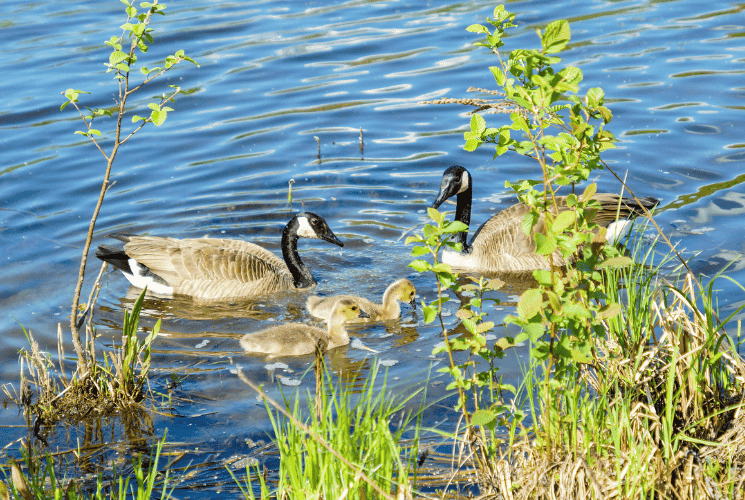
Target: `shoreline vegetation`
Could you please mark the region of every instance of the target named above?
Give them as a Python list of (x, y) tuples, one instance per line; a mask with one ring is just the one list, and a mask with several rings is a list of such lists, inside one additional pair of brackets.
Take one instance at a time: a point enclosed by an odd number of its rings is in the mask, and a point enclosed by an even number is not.
[[(701, 285), (646, 210), (627, 244), (628, 252), (605, 242), (604, 231), (593, 221), (598, 209), (592, 198), (597, 186), (586, 181), (594, 170), (610, 167), (599, 157), (616, 139), (605, 127), (613, 120), (602, 89), (593, 88), (580, 95), (581, 70), (570, 66), (555, 70), (571, 35), (567, 21), (554, 21), (538, 32), (541, 48), (503, 51), (505, 31), (515, 26), (515, 16), (499, 5), (485, 24), (467, 27), (496, 58), (491, 71), (499, 90), (469, 89), (500, 98), (445, 98), (430, 103), (474, 106), (464, 149), (493, 145), (496, 157), (507, 153), (528, 156), (540, 167), (541, 179), (506, 183), (530, 209), (522, 225), (550, 266), (533, 272), (536, 285), (521, 294), (515, 313), (504, 321), (521, 327), (517, 337), (497, 336), (502, 329), (488, 317), (500, 279), (460, 275), (439, 260), (443, 249), (462, 250), (453, 236), (469, 228), (432, 208), (421, 233), (407, 238), (414, 259), (409, 266), (437, 282), (438, 297), (421, 305), (425, 323), (439, 322), (444, 342), (432, 352), (444, 359), (461, 424), (452, 434), (428, 427), (422, 416), (426, 408), (426, 386), (413, 389), (407, 396), (391, 395), (375, 367), (353, 396), (349, 385), (326, 369), (323, 345), (316, 348), (315, 394), (295, 392), (277, 403), (238, 368), (238, 377), (263, 398), (274, 432), (273, 448), (280, 458), (277, 471), (249, 460), (244, 476), (227, 469), (244, 498), (455, 498), (548, 499), (745, 498), (745, 364), (739, 354), (741, 328), (732, 336), (723, 329), (740, 310), (719, 318), (714, 287), (721, 274)], [(1, 465), (0, 499), (63, 498), (169, 498), (188, 469), (173, 467), (180, 456), (161, 465), (166, 439), (143, 441), (126, 472), (100, 468), (96, 479), (86, 486), (64, 467), (83, 467), (90, 454), (78, 451), (53, 455), (43, 435), (59, 423), (89, 426), (92, 416), (129, 420), (152, 437), (150, 412), (165, 412), (175, 404), (170, 395), (151, 389), (150, 346), (157, 337), (159, 322), (141, 342), (136, 335), (144, 291), (124, 320), (120, 349), (96, 353), (95, 331), (88, 320), (86, 341), (74, 340), (78, 363), (70, 377), (64, 363), (62, 326), (58, 332), (58, 360), (42, 352), (27, 331), (30, 348), (21, 353), (21, 389), (3, 387), (25, 416), (30, 436), (20, 444), (17, 463), (6, 450), (6, 463)], [(70, 326), (73, 340), (94, 306), (103, 267), (84, 309), (78, 305), (95, 219), (109, 185), (108, 178), (117, 148), (148, 123), (162, 124), (178, 89), (151, 106), (149, 118), (133, 116), (134, 129), (120, 141), (126, 96), (181, 61), (195, 62), (179, 50), (160, 67), (142, 71), (146, 80), (130, 89), (129, 72), (152, 41), (151, 15), (163, 13), (163, 4), (143, 2), (144, 14), (125, 1), (127, 21), (120, 36), (111, 38), (109, 65), (120, 85), (118, 109), (82, 111), (77, 102), (82, 91), (69, 89), (64, 97), (78, 110), (87, 130), (77, 132), (91, 139), (107, 159), (106, 173), (83, 255)], [(526, 344), (531, 348), (520, 386), (505, 385), (499, 373), (499, 361), (509, 349)], [(90, 125), (99, 116), (117, 117), (115, 149), (107, 156), (95, 140), (101, 134)], [(445, 327), (441, 307), (455, 295), (461, 302), (457, 316), (468, 333), (456, 337)], [(424, 444), (434, 437), (453, 446), (449, 468)], [(490, 128), (480, 113), (508, 115), (507, 124)], [(570, 210), (558, 213), (555, 200), (560, 190), (568, 194)], [(551, 258), (556, 254), (572, 264), (559, 268)], [(633, 191), (616, 175), (624, 192), (635, 198)], [(679, 260), (678, 275), (667, 270)], [(660, 235), (648, 237), (652, 225)]]

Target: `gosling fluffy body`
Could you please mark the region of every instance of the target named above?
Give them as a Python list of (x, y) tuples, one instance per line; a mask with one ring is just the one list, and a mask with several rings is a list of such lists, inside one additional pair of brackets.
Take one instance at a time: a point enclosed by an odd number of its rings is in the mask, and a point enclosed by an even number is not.
[[(488, 219), (476, 232), (470, 242), (467, 242), (467, 233), (463, 232), (455, 234), (454, 241), (462, 243), (461, 252), (443, 251), (442, 261), (454, 267), (478, 270), (486, 272), (519, 272), (550, 268), (548, 259), (541, 255), (536, 254), (536, 246), (532, 233), (529, 237), (523, 230), (522, 225), (525, 216), (530, 210), (527, 205), (519, 203), (500, 212)], [(659, 201), (651, 197), (641, 199), (641, 204), (632, 198), (623, 197), (608, 193), (596, 193), (592, 198), (600, 203), (600, 208), (592, 222), (608, 229), (606, 234), (609, 242), (616, 242), (624, 231), (628, 231), (631, 219), (644, 213), (643, 208), (652, 209)], [(472, 195), (472, 177), (466, 169), (457, 165), (449, 168), (444, 172), (439, 193), (431, 207), (437, 208), (448, 198), (457, 196), (457, 202), (455, 219), (469, 226), (470, 222)], [(558, 212), (569, 210), (566, 197), (557, 197)], [(558, 250), (553, 255), (553, 263), (560, 266), (566, 265)], [(543, 231), (544, 221), (542, 217), (533, 229), (533, 234)]]
[(270, 328), (259, 332), (246, 334), (240, 340), (241, 347), (247, 352), (268, 355), (273, 357), (282, 356), (297, 356), (310, 354), (314, 352), (318, 341), (322, 339), (326, 342), (326, 348), (330, 349), (349, 344), (350, 339), (348, 334), (344, 328), (344, 324), (356, 318), (365, 318), (369, 315), (354, 301), (349, 299), (339, 299), (334, 304), (326, 330), (300, 323), (291, 323)]
[(317, 284), (311, 273), (303, 263), (297, 251), (298, 237), (321, 239), (343, 247), (343, 243), (337, 238), (320, 215), (310, 212), (302, 212), (292, 217), (283, 230), (281, 244), (283, 259), (260, 246), (240, 240), (204, 238), (187, 239), (126, 235), (111, 235), (125, 243), (123, 250), (103, 244), (96, 251), (96, 256), (120, 269), (133, 286), (140, 288), (147, 286), (150, 291), (165, 295), (179, 294), (207, 300), (248, 297), (286, 290), (309, 288)]
[(401, 279), (389, 285), (383, 295), (382, 304), (376, 304), (367, 299), (360, 297), (345, 295), (326, 297), (313, 296), (309, 297), (306, 303), (306, 307), (311, 315), (327, 321), (337, 300), (342, 299), (352, 300), (359, 304), (369, 316), (365, 318), (354, 318), (349, 322), (366, 322), (387, 320), (400, 318), (401, 312), (399, 301), (408, 302), (412, 308), (416, 309), (416, 288), (409, 279)]

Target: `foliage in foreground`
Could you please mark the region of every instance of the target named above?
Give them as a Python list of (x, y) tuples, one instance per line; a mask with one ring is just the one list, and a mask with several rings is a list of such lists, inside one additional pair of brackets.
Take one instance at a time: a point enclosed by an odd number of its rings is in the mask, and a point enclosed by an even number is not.
[[(373, 368), (353, 401), (352, 389), (348, 384), (340, 388), (334, 385), (332, 377), (325, 368), (320, 368), (317, 358), (316, 394), (303, 397), (298, 393), (281, 405), (277, 404), (241, 374), (241, 378), (259, 392), (265, 400), (274, 431), (274, 441), (279, 451), (279, 469), (271, 475), (276, 478), (276, 486), (270, 487), (266, 476), (261, 474), (257, 465), (248, 468), (244, 486), (236, 479), (246, 499), (257, 498), (253, 489), (258, 489), (261, 498), (410, 498), (416, 484), (417, 460), (421, 411), (413, 415), (405, 409), (405, 405), (420, 392), (415, 390), (405, 398), (395, 398), (388, 393), (385, 379), (380, 387), (375, 387), (377, 368)], [(308, 403), (306, 411), (301, 408), (301, 400)], [(406, 432), (414, 432), (412, 437), (404, 439)], [(273, 411), (270, 404), (278, 411)]]
[[(638, 239), (631, 258), (619, 254), (593, 222), (595, 184), (590, 184), (580, 196), (569, 194), (571, 210), (555, 217), (555, 198), (560, 187), (585, 182), (592, 170), (607, 167), (598, 154), (613, 146), (614, 136), (604, 128), (612, 118), (601, 89), (590, 89), (584, 98), (574, 95), (583, 76), (578, 68), (553, 69), (560, 59), (554, 55), (569, 43), (570, 31), (567, 21), (552, 22), (540, 33), (541, 50), (514, 50), (502, 58), (503, 36), (516, 17), (498, 5), (490, 22), (492, 29), (476, 24), (467, 29), (485, 36), (477, 45), (489, 47), (500, 63), (490, 69), (506, 101), (489, 107), (500, 112), (510, 111), (510, 124), (490, 129), (482, 117), (474, 113), (464, 148), (471, 151), (483, 144), (495, 144), (497, 157), (511, 151), (534, 159), (542, 170), (542, 180), (508, 184), (533, 211), (523, 221), (523, 230), (534, 238), (538, 254), (549, 256), (558, 250), (570, 266), (532, 273), (538, 285), (520, 295), (516, 316), (506, 318), (523, 329), (517, 338), (504, 337), (489, 345), (485, 336), (494, 326), (483, 313), (484, 293), (495, 286), (495, 280), (464, 285), (450, 267), (437, 261), (442, 246), (460, 246), (447, 240), (449, 235), (465, 229), (431, 208), (423, 233), (406, 239), (416, 244), (412, 256), (430, 255), (435, 263), (419, 259), (410, 264), (416, 271), (433, 273), (438, 285), (438, 300), (423, 306), (426, 323), (440, 317), (444, 340), (450, 366), (443, 369), (454, 377), (450, 389), (457, 389), (465, 426), (460, 438), (483, 494), (507, 498), (745, 498), (745, 420), (741, 415), (745, 384), (745, 366), (723, 326), (714, 307), (713, 282), (705, 289), (688, 273), (676, 284), (663, 279), (653, 250), (645, 250)], [(524, 385), (519, 390), (501, 383), (495, 361), (518, 342), (529, 342), (531, 349)], [(445, 289), (471, 293), (457, 314), (469, 333), (457, 338), (449, 336), (441, 316)], [(531, 233), (539, 220), (545, 220), (543, 231)], [(560, 129), (556, 135), (548, 135), (552, 126)]]
[(7, 465), (0, 465), (0, 471), (6, 482), (0, 481), (0, 500), (56, 500), (60, 499), (71, 500), (120, 500), (127, 498), (138, 500), (147, 500), (154, 498), (168, 499), (172, 497), (168, 490), (169, 476), (167, 469), (163, 474), (157, 467), (165, 440), (165, 436), (158, 443), (147, 461), (148, 467), (144, 470), (142, 456), (135, 456), (132, 460), (132, 474), (120, 475), (114, 468), (110, 477), (106, 479), (99, 473), (94, 485), (87, 486), (77, 477), (58, 477), (57, 468), (53, 458), (48, 452), (45, 458), (35, 455), (32, 449), (23, 449), (23, 462), (22, 467), (12, 461)]

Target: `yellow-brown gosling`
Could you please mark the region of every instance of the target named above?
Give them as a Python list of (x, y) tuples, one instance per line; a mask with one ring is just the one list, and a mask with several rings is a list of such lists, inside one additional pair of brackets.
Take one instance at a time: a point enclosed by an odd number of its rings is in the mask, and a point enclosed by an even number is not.
[[(455, 267), (490, 272), (516, 272), (550, 268), (547, 257), (536, 254), (536, 247), (533, 236), (527, 236), (521, 227), (524, 219), (530, 208), (522, 202), (500, 212), (488, 219), (476, 232), (470, 242), (467, 242), (467, 232), (454, 234), (454, 241), (462, 243), (462, 252), (443, 251), (442, 262)], [(608, 193), (597, 193), (592, 197), (602, 205), (592, 222), (607, 228), (607, 238), (609, 242), (618, 241), (630, 228), (631, 219), (644, 213), (641, 207), (652, 208), (659, 202), (654, 197), (641, 198), (641, 206), (634, 199)], [(455, 165), (449, 168), (444, 172), (439, 193), (431, 207), (437, 208), (448, 198), (457, 196), (455, 219), (469, 225), (472, 199), (472, 178), (469, 172), (463, 167)], [(558, 208), (559, 212), (571, 209), (566, 205), (566, 197), (557, 197)], [(566, 265), (558, 250), (553, 255), (554, 264), (558, 266)], [(544, 231), (542, 217), (533, 229), (533, 233)]]
[(349, 344), (350, 339), (348, 334), (344, 328), (344, 324), (356, 318), (364, 318), (369, 315), (354, 301), (349, 299), (340, 299), (334, 304), (326, 330), (300, 323), (291, 323), (277, 326), (261, 331), (244, 335), (240, 340), (241, 346), (246, 352), (269, 355), (273, 357), (282, 356), (298, 356), (314, 353), (319, 339), (323, 339), (329, 349)]
[(320, 319), (327, 320), (336, 301), (341, 298), (354, 300), (368, 313), (369, 317), (353, 319), (349, 322), (362, 322), (379, 321), (399, 318), (401, 314), (399, 302), (407, 302), (416, 310), (416, 288), (409, 279), (401, 279), (389, 285), (383, 295), (382, 304), (376, 304), (367, 299), (360, 297), (345, 295), (326, 297), (313, 296), (309, 297), (306, 303), (306, 307), (311, 315)]
[(124, 235), (110, 235), (126, 243), (123, 250), (106, 245), (100, 245), (96, 251), (97, 257), (120, 269), (133, 286), (140, 288), (147, 286), (149, 291), (164, 295), (180, 294), (202, 299), (243, 298), (286, 290), (305, 289), (315, 286), (316, 282), (310, 271), (302, 262), (297, 251), (298, 237), (321, 239), (342, 247), (343, 243), (335, 236), (322, 216), (311, 212), (301, 212), (292, 217), (283, 230), (281, 244), (283, 260), (259, 245), (239, 240), (203, 238), (195, 239), (179, 239), (159, 237)]

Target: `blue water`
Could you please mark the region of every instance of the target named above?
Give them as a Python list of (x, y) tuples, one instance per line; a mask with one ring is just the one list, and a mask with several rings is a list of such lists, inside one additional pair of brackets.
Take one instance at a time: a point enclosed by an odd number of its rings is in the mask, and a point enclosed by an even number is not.
[[(393, 1), (215, 2), (167, 2), (167, 16), (154, 22), (156, 44), (139, 60), (148, 66), (181, 48), (201, 65), (182, 64), (130, 100), (130, 113), (146, 114), (146, 104), (174, 84), (184, 89), (163, 127), (146, 127), (121, 148), (113, 168), (113, 181), (96, 226), (94, 245), (108, 242), (104, 235), (121, 230), (157, 235), (247, 238), (279, 253), (279, 232), (294, 211), (309, 209), (322, 214), (345, 244), (344, 250), (321, 242), (300, 242), (302, 256), (318, 280), (320, 294), (351, 292), (379, 298), (388, 283), (404, 275), (415, 281), (421, 299), (434, 299), (434, 284), (410, 272), (403, 234), (421, 227), (445, 167), (457, 163), (469, 168), (475, 179), (473, 220), (476, 225), (512, 202), (503, 182), (538, 175), (534, 164), (513, 155), (493, 160), (491, 147), (468, 153), (461, 148), (471, 109), (457, 105), (423, 105), (418, 102), (445, 97), (474, 97), (467, 87), (495, 88), (488, 66), (497, 62), (464, 27), (485, 21), (495, 2), (434, 3)], [(745, 284), (741, 217), (745, 214), (745, 83), (745, 6), (735, 2), (562, 1), (512, 1), (519, 26), (507, 40), (507, 49), (539, 46), (534, 30), (571, 13), (572, 40), (562, 62), (579, 66), (585, 74), (581, 89), (602, 86), (614, 116), (610, 128), (621, 141), (605, 158), (638, 194), (663, 200), (657, 221), (697, 272), (710, 276), (725, 268), (734, 280)], [(43, 349), (54, 350), (57, 321), (66, 326), (83, 242), (105, 167), (104, 156), (75, 131), (83, 127), (72, 106), (60, 111), (65, 88), (87, 90), (80, 103), (91, 108), (111, 105), (116, 86), (102, 64), (108, 59), (107, 41), (124, 21), (119, 1), (96, 2), (0, 3), (0, 64), (0, 260), (0, 383), (18, 383), (17, 350), (28, 345), (18, 322), (33, 332)], [(273, 379), (298, 380), (309, 359), (283, 360), (289, 367), (268, 372), (262, 359), (241, 354), (237, 337), (283, 321), (308, 321), (301, 296), (290, 294), (251, 307), (198, 308), (184, 301), (147, 301), (146, 327), (162, 316), (165, 335), (158, 340), (153, 365), (157, 373), (187, 376), (182, 388), (195, 400), (178, 409), (187, 418), (155, 420), (155, 435), (167, 428), (174, 439), (198, 444), (214, 461), (248, 452), (245, 436), (261, 436), (269, 428), (264, 408), (236, 375), (237, 366), (277, 394)], [(423, 325), (421, 315), (404, 306), (403, 322), (362, 328), (355, 335), (387, 362), (391, 384), (403, 392), (427, 378), (432, 347), (442, 340), (436, 327)], [(109, 346), (132, 299), (127, 282), (115, 272), (106, 273), (94, 318), (104, 346)], [(367, 373), (374, 363), (370, 353), (349, 347), (330, 361), (337, 371)], [(719, 307), (726, 314), (745, 302), (745, 293), (731, 281), (717, 281)], [(111, 144), (113, 120), (96, 120), (105, 147)], [(616, 180), (606, 172), (596, 177), (600, 190), (619, 191)], [(501, 368), (508, 379), (519, 380), (520, 368), (513, 356)], [(0, 424), (18, 424), (17, 412), (12, 405), (0, 412)], [(91, 251), (84, 301), (99, 266)], [(26, 434), (24, 429), (2, 428), (3, 444)], [(432, 399), (444, 393), (442, 378), (429, 382)], [(432, 422), (450, 418), (443, 408), (431, 410)], [(513, 302), (519, 284), (499, 296)], [(491, 311), (497, 323), (512, 308)], [(501, 124), (502, 115), (488, 115), (488, 124)], [(288, 182), (293, 179), (292, 206), (287, 203)], [(219, 490), (215, 482), (205, 481), (206, 492)], [(322, 146), (319, 164), (315, 136)], [(364, 151), (358, 146), (362, 128)]]

